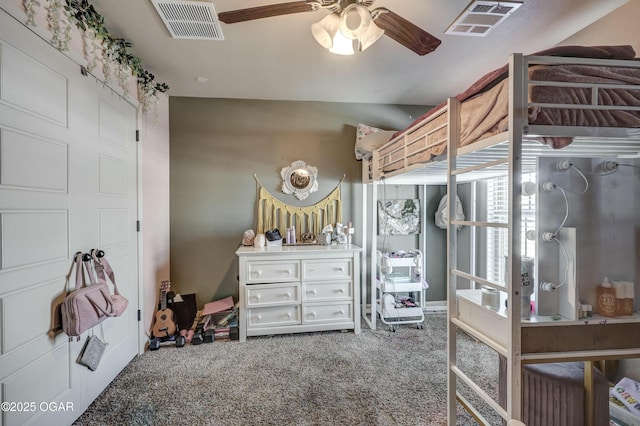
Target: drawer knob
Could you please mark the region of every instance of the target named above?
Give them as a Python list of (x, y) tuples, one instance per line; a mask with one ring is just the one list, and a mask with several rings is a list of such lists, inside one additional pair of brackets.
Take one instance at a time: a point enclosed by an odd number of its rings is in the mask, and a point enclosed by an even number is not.
[(287, 292), (286, 294), (285, 292), (285, 297), (288, 298), (292, 297), (291, 296), (291, 293)]
[(344, 267), (339, 267), (335, 269), (339, 271), (341, 272), (344, 272), (345, 268), (344, 270)]
[(316, 293), (317, 295), (317, 290), (314, 289), (310, 291), (310, 293), (315, 295)]
[(287, 270), (285, 270), (285, 272), (287, 275), (291, 275), (292, 271), (289, 269)]
[(311, 311), (310, 316), (315, 317), (316, 317), (316, 312), (312, 312)]
[(255, 273), (258, 277), (259, 276), (261, 275), (261, 270), (256, 270)]
[(287, 313), (287, 318), (290, 319), (292, 318), (292, 314), (291, 313)]
[(345, 313), (344, 310), (340, 310), (339, 313), (340, 316), (344, 316)]
[(260, 294), (256, 294), (255, 297), (256, 300), (260, 300), (261, 297)]
[(342, 289), (341, 287), (338, 291), (339, 293), (343, 293), (344, 295), (345, 291), (343, 288)]
[(261, 318), (261, 315), (257, 315), (257, 319), (258, 321), (261, 320), (262, 316)]

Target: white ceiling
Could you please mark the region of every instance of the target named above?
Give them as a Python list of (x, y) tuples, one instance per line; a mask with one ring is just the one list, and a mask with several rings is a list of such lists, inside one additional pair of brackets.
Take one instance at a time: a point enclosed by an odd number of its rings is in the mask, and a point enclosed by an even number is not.
[[(623, 4), (628, 0), (524, 0), (523, 6), (485, 37), (469, 37), (445, 35), (444, 31), (469, 4), (471, 0), (377, 0), (373, 7), (386, 7), (442, 40), (437, 50), (425, 56), (419, 56), (385, 35), (366, 51), (352, 56), (339, 56), (330, 53), (315, 42), (309, 27), (329, 13), (323, 10), (281, 16), (228, 25), (220, 23), (225, 41), (184, 40), (172, 39), (150, 0), (89, 0), (105, 18), (105, 23), (110, 32), (133, 43), (131, 52), (141, 58), (144, 67), (155, 75), (157, 80), (170, 86), (169, 96), (375, 103), (433, 105), (462, 91), (483, 74), (506, 63), (509, 54), (513, 52), (531, 53), (554, 46)], [(217, 12), (277, 3), (283, 0), (212, 0)], [(196, 81), (198, 76), (209, 79), (204, 84)]]

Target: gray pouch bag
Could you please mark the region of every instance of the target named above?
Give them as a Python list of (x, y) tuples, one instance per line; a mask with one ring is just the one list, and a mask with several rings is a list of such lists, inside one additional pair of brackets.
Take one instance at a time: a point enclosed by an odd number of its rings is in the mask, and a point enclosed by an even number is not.
[(78, 358), (78, 363), (87, 367), (93, 372), (97, 369), (108, 343), (103, 342), (97, 335), (93, 334), (88, 337), (88, 338)]

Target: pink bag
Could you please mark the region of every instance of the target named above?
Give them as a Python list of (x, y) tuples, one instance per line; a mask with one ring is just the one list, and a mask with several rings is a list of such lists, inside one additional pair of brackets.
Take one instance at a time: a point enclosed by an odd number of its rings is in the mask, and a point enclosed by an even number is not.
[[(87, 285), (84, 281), (84, 273), (83, 262), (87, 267), (92, 255), (77, 252), (74, 257), (75, 271), (75, 288), (67, 294), (61, 306), (62, 326), (63, 330), (69, 337), (76, 336), (78, 340), (83, 332), (98, 324), (108, 317), (116, 316), (113, 302), (106, 282), (100, 282)], [(67, 277), (67, 286), (74, 269), (73, 265)], [(90, 269), (89, 272), (90, 281), (95, 282)]]

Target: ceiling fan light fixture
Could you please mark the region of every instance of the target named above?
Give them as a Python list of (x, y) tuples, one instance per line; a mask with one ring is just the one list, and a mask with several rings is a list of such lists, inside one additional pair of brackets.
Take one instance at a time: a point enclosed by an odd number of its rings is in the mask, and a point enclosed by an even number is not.
[(322, 46), (327, 49), (331, 49), (334, 43), (333, 39), (338, 32), (339, 34), (340, 19), (336, 14), (331, 13), (318, 22), (311, 25), (311, 31), (316, 41)]
[(365, 33), (359, 38), (360, 43), (359, 46), (359, 51), (363, 51), (375, 43), (385, 32), (382, 28), (379, 27), (372, 21), (369, 27)]
[(354, 40), (360, 38), (369, 28), (372, 22), (371, 12), (364, 6), (353, 2), (344, 9), (340, 16), (340, 30), (346, 38)]
[(329, 51), (329, 52), (340, 55), (354, 55), (355, 53), (353, 46), (353, 40), (350, 39), (344, 36), (341, 31), (337, 31), (333, 39), (333, 44)]

